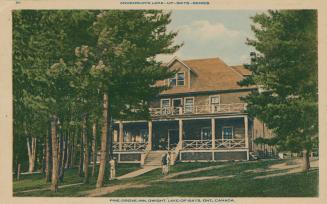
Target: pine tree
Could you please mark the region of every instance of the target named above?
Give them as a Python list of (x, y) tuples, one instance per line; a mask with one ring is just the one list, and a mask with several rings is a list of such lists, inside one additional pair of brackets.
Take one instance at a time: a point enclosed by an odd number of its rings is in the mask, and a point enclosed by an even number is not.
[(309, 153), (318, 140), (318, 95), (317, 72), (317, 15), (316, 11), (310, 10), (286, 10), (284, 11), (269, 11), (266, 13), (258, 14), (252, 18), (253, 22), (252, 29), (256, 38), (248, 40), (248, 44), (254, 47), (256, 51), (251, 63), (248, 67), (253, 73), (251, 76), (241, 81), (241, 85), (252, 85), (257, 84), (259, 88), (260, 92), (255, 92), (244, 98), (248, 105), (248, 111), (250, 115), (257, 117), (265, 123), (275, 134), (275, 138), (273, 139), (280, 150), (289, 150), (295, 152), (303, 152), (303, 170), (309, 169)]

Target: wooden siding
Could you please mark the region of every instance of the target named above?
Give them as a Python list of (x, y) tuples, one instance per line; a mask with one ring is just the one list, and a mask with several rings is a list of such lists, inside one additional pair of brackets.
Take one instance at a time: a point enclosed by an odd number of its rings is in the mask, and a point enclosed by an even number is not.
[[(220, 97), (220, 103), (223, 104), (239, 103), (243, 103), (243, 101), (239, 98), (247, 95), (251, 92), (247, 91), (240, 91), (240, 92), (220, 93), (214, 94), (204, 93), (191, 96), (194, 97), (194, 104), (195, 106), (202, 105), (208, 105), (210, 101), (209, 102), (209, 97), (219, 95)], [(161, 96), (150, 103), (150, 107), (153, 108), (160, 108), (160, 100), (163, 99), (169, 99), (171, 100), (175, 98), (180, 98), (184, 99), (186, 97), (190, 97), (190, 95), (184, 94), (178, 94), (180, 95), (168, 96)]]

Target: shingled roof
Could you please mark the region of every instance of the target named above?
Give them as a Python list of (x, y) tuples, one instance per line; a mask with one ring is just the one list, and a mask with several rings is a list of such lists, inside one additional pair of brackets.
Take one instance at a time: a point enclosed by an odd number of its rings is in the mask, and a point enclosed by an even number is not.
[[(172, 88), (168, 90), (162, 92), (161, 94), (172, 94), (197, 92), (214, 91), (234, 90), (241, 89), (245, 89), (250, 87), (242, 87), (236, 83), (243, 79), (248, 72), (246, 72), (244, 67), (237, 66), (231, 67), (224, 63), (221, 59), (217, 58), (208, 58), (206, 59), (202, 59), (182, 60), (182, 62), (190, 68), (192, 72), (193, 79), (191, 83), (191, 87), (186, 86), (184, 87)], [(156, 84), (159, 85), (163, 85), (163, 81)]]
[(234, 66), (230, 66), (239, 73), (244, 76), (248, 76), (252, 74), (250, 70), (246, 69), (244, 65), (238, 65)]

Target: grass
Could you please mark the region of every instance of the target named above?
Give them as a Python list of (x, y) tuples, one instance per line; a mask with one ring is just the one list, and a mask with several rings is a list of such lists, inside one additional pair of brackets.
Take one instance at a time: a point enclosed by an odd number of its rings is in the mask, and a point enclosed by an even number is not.
[[(147, 186), (143, 188), (132, 188), (117, 190), (104, 196), (111, 197), (160, 197), (164, 196), (195, 197), (281, 197), (309, 197), (318, 196), (318, 171), (317, 169), (304, 173), (294, 173), (286, 175), (255, 179), (253, 177), (283, 172), (286, 170), (277, 170), (273, 172), (262, 172), (256, 173), (250, 170), (261, 169), (267, 169), (270, 165), (284, 162), (276, 160), (265, 160), (267, 161), (249, 162), (225, 162), (226, 166), (220, 168), (176, 176), (175, 179), (201, 177), (204, 176), (223, 176), (234, 175), (234, 177), (206, 180), (181, 182), (162, 180), (161, 170), (157, 169), (140, 176), (131, 179), (110, 181), (106, 186), (115, 186), (120, 184), (135, 183), (146, 184)], [(38, 191), (26, 193), (17, 193), (16, 196), (85, 196), (85, 191), (91, 190), (95, 188), (96, 179), (91, 179), (90, 184), (68, 187), (64, 189), (59, 189), (59, 192), (53, 193), (49, 191)], [(21, 189), (34, 188), (44, 185), (44, 180), (41, 175), (23, 176), (20, 182), (14, 182), (14, 192)], [(179, 172), (216, 165), (221, 165), (221, 163), (179, 163), (171, 167), (171, 173)], [(130, 165), (121, 166), (117, 169), (117, 173), (124, 174), (140, 167), (136, 166)], [(66, 182), (74, 183), (67, 179), (83, 180), (76, 175), (76, 170), (67, 171)]]
[[(32, 192), (24, 193), (18, 193), (21, 191), (36, 189), (42, 189), (50, 187), (50, 183), (46, 183), (43, 175), (39, 174), (35, 174), (31, 175), (21, 175), (21, 179), (19, 181), (15, 180), (13, 182), (13, 190), (16, 196), (69, 196), (73, 195), (75, 196), (79, 196), (77, 191), (90, 190), (94, 188), (96, 183), (96, 177), (90, 177), (89, 184), (85, 184), (77, 186), (73, 186), (65, 189), (54, 194), (50, 190)], [(64, 178), (64, 182), (59, 182), (59, 186), (70, 184), (80, 183), (83, 182), (83, 177), (78, 177), (78, 168), (73, 168), (65, 170)], [(118, 164), (116, 172), (116, 176), (120, 176), (133, 171), (141, 168), (138, 164)], [(98, 173), (98, 165), (96, 168), (95, 175), (99, 174)], [(91, 172), (91, 167), (89, 167), (89, 172)], [(107, 184), (108, 182), (104, 183)]]

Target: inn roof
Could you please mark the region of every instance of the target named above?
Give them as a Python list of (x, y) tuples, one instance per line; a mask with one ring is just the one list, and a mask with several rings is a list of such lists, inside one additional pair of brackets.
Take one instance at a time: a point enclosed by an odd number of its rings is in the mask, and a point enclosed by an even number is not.
[[(191, 69), (191, 74), (192, 78), (190, 88), (186, 83), (184, 87), (175, 87), (164, 91), (160, 94), (173, 94), (195, 92), (221, 91), (232, 90), (247, 89), (250, 87), (242, 87), (237, 83), (240, 81), (246, 76), (252, 73), (242, 65), (234, 66), (229, 66), (218, 57), (216, 58), (197, 59), (187, 60), (180, 60), (175, 57), (175, 60), (179, 61), (186, 66)], [(165, 83), (161, 81), (156, 84), (162, 85)], [(166, 65), (173, 65), (175, 62), (171, 62)], [(254, 88), (253, 86), (249, 88)]]

